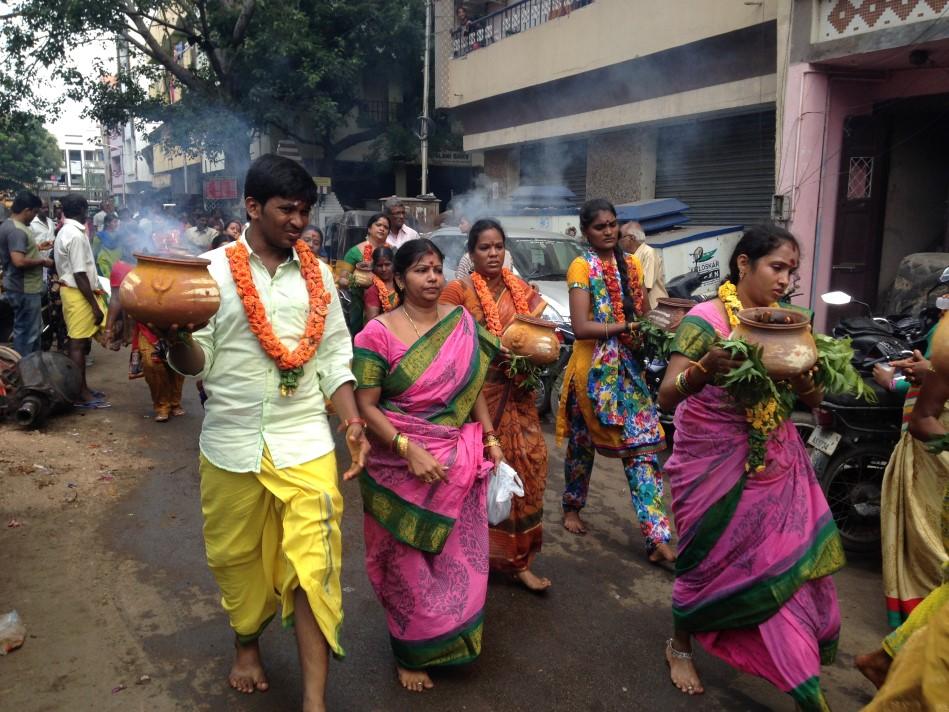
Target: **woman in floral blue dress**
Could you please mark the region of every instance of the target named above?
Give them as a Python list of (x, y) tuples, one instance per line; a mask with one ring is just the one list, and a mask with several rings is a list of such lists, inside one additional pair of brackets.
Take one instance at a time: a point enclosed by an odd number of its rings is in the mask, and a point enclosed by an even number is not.
[(569, 438), (565, 459), (564, 528), (576, 534), (586, 534), (586, 527), (579, 514), (586, 502), (595, 454), (621, 459), (650, 561), (674, 561), (675, 554), (670, 544), (670, 527), (662, 497), (663, 487), (657, 454), (665, 448), (665, 437), (643, 376), (637, 320), (644, 312), (643, 269), (636, 258), (621, 251), (615, 208), (606, 200), (599, 199), (586, 202), (580, 213), (580, 226), (590, 248), (572, 263), (567, 273), (571, 321), (577, 339), (565, 373), (557, 424), (558, 441)]

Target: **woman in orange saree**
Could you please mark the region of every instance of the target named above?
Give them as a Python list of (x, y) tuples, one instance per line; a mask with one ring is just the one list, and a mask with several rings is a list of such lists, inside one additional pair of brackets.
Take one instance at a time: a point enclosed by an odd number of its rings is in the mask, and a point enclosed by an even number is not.
[[(536, 575), (530, 568), (542, 544), (543, 499), (547, 478), (548, 456), (535, 403), (534, 389), (526, 387), (525, 376), (508, 377), (507, 357), (502, 353), (492, 362), (482, 391), (491, 414), (493, 427), (500, 439), (504, 458), (520, 476), (524, 485), (525, 496), (513, 498), (510, 517), (489, 529), (489, 547), (490, 565), (493, 570), (511, 574), (530, 591), (545, 591), (551, 584), (550, 580)], [(440, 298), (441, 303), (464, 306), (483, 327), (499, 337), (517, 314), (540, 316), (546, 306), (542, 298), (522, 280), (503, 268), (505, 253), (505, 234), (499, 222), (493, 219), (481, 219), (474, 224), (468, 234), (468, 250), (473, 266), (472, 274), (447, 284)]]

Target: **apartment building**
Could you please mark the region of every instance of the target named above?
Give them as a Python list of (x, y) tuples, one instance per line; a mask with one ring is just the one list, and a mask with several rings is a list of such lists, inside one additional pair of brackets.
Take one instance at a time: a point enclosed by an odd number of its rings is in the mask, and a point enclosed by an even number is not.
[[(579, 198), (601, 196), (619, 203), (655, 197), (676, 197), (688, 203), (693, 222), (711, 224), (746, 223), (769, 218), (774, 187), (778, 1), (717, 0), (685, 3), (662, 0), (518, 0), (482, 3), (436, 0), (436, 103), (454, 113), (464, 127), (464, 149), (479, 157), (487, 177), (502, 195), (523, 184), (559, 184), (568, 186)], [(457, 7), (463, 5), (470, 21), (460, 26)]]
[[(949, 263), (949, 91), (949, 0), (795, 0), (782, 3), (787, 43), (779, 55), (787, 57), (779, 100), (777, 184), (788, 226), (801, 240), (808, 268), (802, 271), (804, 296), (817, 310), (819, 328), (844, 313), (826, 309), (818, 295), (838, 289), (880, 309), (904, 308), (887, 297), (894, 292), (920, 293), (921, 286)], [(916, 258), (919, 270), (908, 279), (896, 274), (903, 257), (927, 252), (931, 258)]]

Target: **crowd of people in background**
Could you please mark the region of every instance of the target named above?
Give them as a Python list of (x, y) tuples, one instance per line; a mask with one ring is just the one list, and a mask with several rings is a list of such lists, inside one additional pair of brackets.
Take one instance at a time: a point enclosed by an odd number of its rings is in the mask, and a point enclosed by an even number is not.
[[(206, 411), (201, 432), (201, 486), (207, 553), (238, 640), (229, 685), (246, 694), (268, 688), (257, 639), (278, 608), (296, 627), (306, 698), (323, 700), (329, 653), (341, 656), (340, 495), (329, 414), (332, 403), (353, 464), (343, 478), (358, 478), (365, 514), (365, 570), (386, 613), (398, 680), (415, 693), (434, 687), (430, 670), (475, 660), (481, 652), (489, 571), (502, 572), (537, 594), (553, 585), (534, 568), (542, 548), (548, 452), (533, 394), (499, 339), (517, 317), (541, 317), (547, 305), (540, 292), (511, 271), (505, 229), (497, 219), (460, 220), (467, 262), (446, 285), (441, 250), (406, 224), (406, 205), (394, 197), (368, 219), (365, 236), (331, 266), (321, 229), (307, 222), (315, 196), (311, 177), (291, 160), (267, 155), (254, 163), (246, 181), (247, 222), (200, 209), (186, 215), (148, 207), (133, 215), (106, 199), (95, 210), (77, 193), (51, 205), (28, 191), (15, 196), (11, 217), (0, 225), (0, 259), (5, 297), (15, 311), (13, 346), (24, 355), (40, 349), (41, 302), (55, 294), (64, 317), (68, 355), (83, 374), (79, 409), (109, 408), (108, 397), (85, 382), (92, 340), (114, 350), (130, 346), (129, 378), (147, 381), (157, 423), (181, 415), (185, 375), (196, 377)], [(596, 455), (621, 461), (648, 561), (677, 570), (671, 601), (673, 630), (663, 653), (673, 685), (689, 696), (705, 691), (693, 658), (693, 641), (735, 668), (768, 680), (805, 710), (827, 710), (819, 671), (835, 657), (842, 620), (832, 575), (845, 564), (840, 536), (801, 439), (788, 419), (767, 439), (762, 466), (749, 470), (746, 416), (716, 379), (741, 365), (722, 346), (743, 307), (770, 307), (793, 283), (802, 261), (795, 236), (775, 225), (748, 227), (735, 248), (718, 298), (695, 305), (678, 327), (656, 403), (645, 383), (640, 319), (665, 295), (661, 261), (636, 221), (620, 225), (613, 204), (594, 198), (579, 209), (581, 251), (566, 273), (574, 342), (557, 407), (556, 436), (566, 447), (560, 522), (577, 537), (588, 533), (583, 518)], [(934, 455), (919, 440), (946, 435), (948, 382), (919, 354), (897, 366), (925, 387), (911, 393), (906, 433), (886, 471), (884, 579), (894, 633), (855, 663), (887, 696), (927, 695), (924, 678), (932, 647), (946, 640), (947, 455)], [(123, 315), (118, 289), (140, 253), (205, 254), (222, 294), (219, 315), (193, 334), (134, 323)], [(485, 505), (490, 474), (503, 460), (519, 472), (524, 487), (506, 519), (489, 525)], [(808, 408), (821, 404), (823, 390), (808, 370), (786, 382)], [(676, 447), (662, 468), (657, 455), (668, 446), (657, 409), (675, 414)], [(248, 328), (250, 315), (264, 315), (265, 327)], [(337, 290), (346, 290), (350, 305), (345, 315)], [(269, 286), (266, 309), (256, 290)], [(668, 506), (663, 474), (672, 488)]]

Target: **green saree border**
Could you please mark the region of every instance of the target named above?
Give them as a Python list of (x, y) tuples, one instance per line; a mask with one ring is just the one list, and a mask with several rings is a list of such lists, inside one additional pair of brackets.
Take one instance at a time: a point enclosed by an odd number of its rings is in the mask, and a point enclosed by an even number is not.
[(696, 533), (685, 549), (679, 553), (675, 565), (675, 572), (677, 576), (683, 574), (699, 565), (707, 556), (719, 539), (729, 524), (740, 501), (747, 479), (747, 475), (742, 475), (733, 487), (707, 510), (699, 523)]
[(497, 525), (489, 525), (490, 529), (504, 532), (510, 534), (523, 534), (535, 528), (542, 523), (543, 517), (543, 507), (530, 515), (513, 520), (509, 517)]
[(839, 643), (839, 638), (835, 638), (827, 641), (820, 641), (818, 645), (821, 665), (832, 665), (835, 661)]
[(352, 365), (351, 369), (357, 381), (357, 389), (373, 388), (380, 387), (388, 373), (389, 365), (383, 357), (373, 350), (361, 347), (354, 347)]
[(784, 605), (804, 582), (830, 575), (844, 566), (845, 558), (838, 530), (832, 518), (828, 518), (827, 522), (818, 532), (813, 543), (793, 566), (783, 573), (757, 583), (723, 598), (699, 605), (687, 610), (673, 606), (673, 617), (677, 629), (693, 633), (717, 631), (758, 625), (772, 616), (780, 607)]
[(482, 647), (484, 613), (483, 609), (459, 628), (444, 635), (424, 641), (410, 642), (397, 639), (390, 635), (390, 642), (398, 664), (404, 668), (417, 670), (432, 667), (443, 667), (468, 663), (474, 660), (480, 655)]
[(676, 330), (674, 339), (671, 348), (671, 353), (679, 353), (692, 360), (697, 360), (704, 356), (718, 339), (718, 335), (714, 328), (707, 322), (699, 317), (686, 315)]
[(429, 367), (446, 340), (452, 333), (462, 317), (463, 311), (462, 307), (457, 307), (410, 346), (395, 369), (390, 373), (383, 387), (382, 397), (387, 399), (402, 393), (413, 385)]
[(802, 712), (832, 712), (820, 687), (819, 677), (815, 677), (810, 678), (803, 683), (790, 690), (788, 694), (793, 698)]
[(369, 514), (398, 541), (421, 551), (436, 554), (440, 553), (455, 524), (454, 519), (428, 511), (406, 501), (390, 490), (378, 484), (364, 469), (358, 477), (365, 512)]
[(470, 360), (471, 365), (465, 377), (467, 384), (445, 408), (429, 418), (431, 422), (444, 425), (446, 424), (459, 427), (467, 421), (487, 376), (490, 365), (500, 346), (500, 341), (477, 323), (478, 340)]

